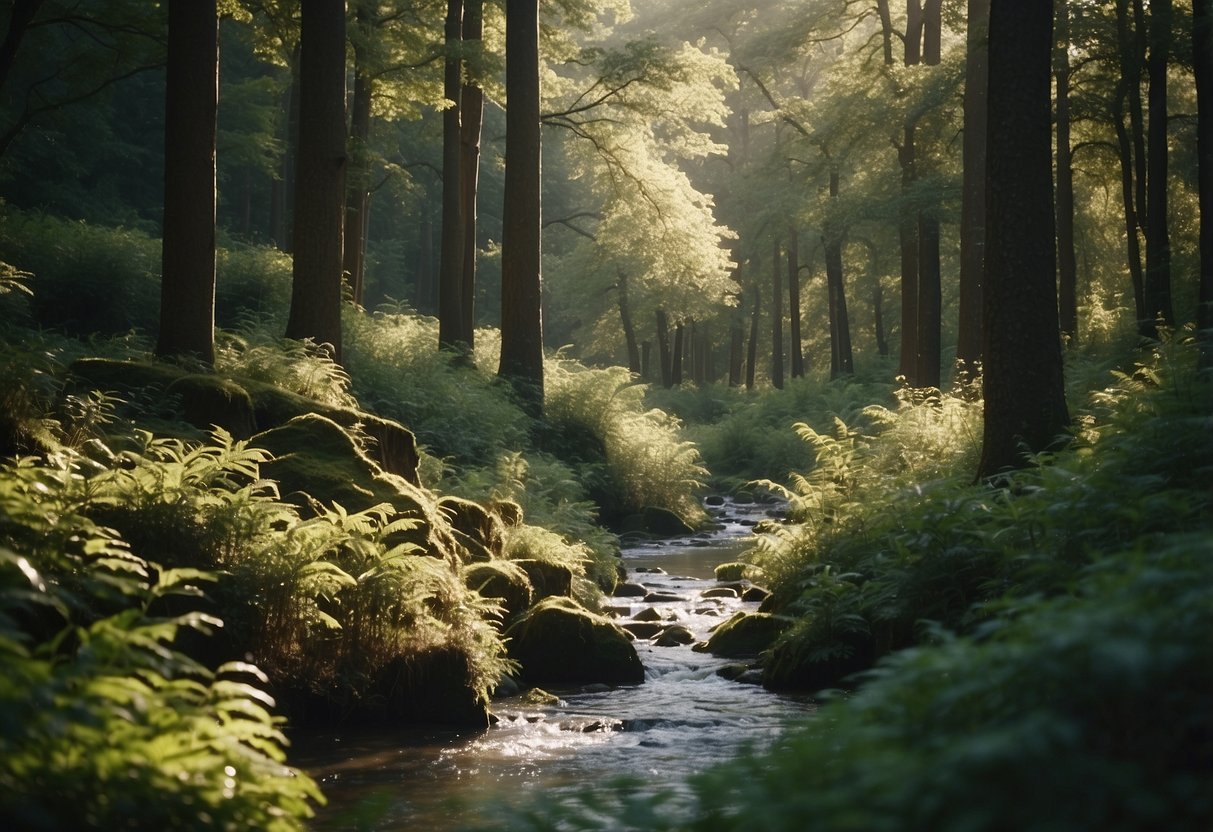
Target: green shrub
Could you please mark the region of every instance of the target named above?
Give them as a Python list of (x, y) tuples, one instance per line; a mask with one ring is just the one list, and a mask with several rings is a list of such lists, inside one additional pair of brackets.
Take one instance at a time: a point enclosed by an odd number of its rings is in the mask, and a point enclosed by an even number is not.
[(189, 631), (208, 632), (223, 622), (197, 611), (201, 586), (216, 579), (212, 572), (162, 567), (133, 553), (122, 539), (82, 514), (92, 500), (97, 464), (65, 451), (46, 467), (25, 460), (0, 472), (0, 655), (6, 669), (0, 686), (0, 815), (21, 829), (120, 829), (133, 823), (159, 829), (259, 828), (282, 830), (299, 829), (321, 797), (312, 779), (283, 765), (285, 739), (269, 709), (273, 703), (263, 689), (266, 679), (254, 666), (236, 661), (212, 671), (185, 655), (178, 645)]

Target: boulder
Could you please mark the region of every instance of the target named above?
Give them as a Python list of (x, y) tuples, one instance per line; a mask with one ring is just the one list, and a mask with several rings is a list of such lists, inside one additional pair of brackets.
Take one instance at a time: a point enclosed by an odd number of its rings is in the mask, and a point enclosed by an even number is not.
[(664, 631), (666, 627), (658, 622), (627, 621), (620, 625), (623, 629), (630, 633), (638, 639), (650, 639)]
[(638, 684), (644, 681), (644, 669), (627, 633), (608, 618), (590, 613), (568, 597), (549, 597), (538, 602), (506, 631), (509, 656), (520, 663), (522, 676), (532, 683), (574, 683)]
[(723, 582), (735, 582), (743, 579), (744, 572), (748, 565), (740, 562), (726, 562), (715, 567), (714, 572), (716, 580)]
[(651, 533), (660, 536), (679, 536), (693, 533), (695, 529), (674, 512), (664, 508), (655, 506), (646, 506), (642, 511), (645, 529)]
[(642, 598), (648, 594), (647, 588), (641, 584), (630, 582), (625, 582), (616, 585), (613, 594), (617, 597), (635, 597)]
[(754, 602), (761, 603), (771, 596), (771, 592), (759, 586), (752, 586), (743, 592), (741, 598), (744, 602)]
[(661, 634), (655, 639), (654, 644), (660, 647), (669, 647), (685, 645), (694, 643), (697, 639), (693, 632), (683, 625), (678, 624), (674, 624), (665, 628)]
[(463, 575), (466, 586), (484, 597), (497, 599), (502, 607), (502, 617), (505, 622), (510, 622), (531, 605), (533, 596), (531, 584), (524, 570), (509, 561), (494, 560), (486, 562), (471, 564), (464, 568)]
[(473, 501), (453, 496), (443, 496), (438, 503), (439, 508), (447, 518), (458, 539), (467, 553), (467, 559), (471, 561), (486, 561), (502, 555), (504, 547), (504, 527), (499, 517), (484, 506)]
[(554, 596), (571, 596), (574, 573), (566, 566), (535, 559), (518, 559), (511, 562), (525, 572), (533, 590), (533, 598), (537, 600)]
[(769, 648), (776, 638), (793, 623), (793, 619), (762, 613), (738, 613), (715, 629), (708, 640), (706, 651), (714, 655), (733, 658), (738, 657), (755, 656)]
[(737, 598), (738, 596), (736, 589), (729, 587), (716, 587), (705, 590), (701, 593), (701, 598)]

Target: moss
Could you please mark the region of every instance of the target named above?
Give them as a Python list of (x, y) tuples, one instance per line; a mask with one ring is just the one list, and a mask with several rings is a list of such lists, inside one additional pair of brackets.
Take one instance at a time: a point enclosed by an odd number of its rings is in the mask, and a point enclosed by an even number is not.
[(739, 562), (727, 562), (716, 566), (714, 570), (715, 577), (717, 581), (721, 581), (730, 582), (742, 580), (747, 564)]
[(464, 545), (472, 561), (486, 561), (502, 555), (504, 547), (504, 530), (501, 520), (488, 509), (476, 502), (453, 496), (443, 496), (439, 502), (439, 508), (448, 519), (460, 542)]
[(511, 561), (525, 572), (534, 590), (534, 596), (538, 599), (555, 596), (571, 596), (574, 574), (567, 566), (534, 559), (520, 559)]
[(488, 562), (472, 564), (464, 568), (463, 573), (466, 586), (484, 597), (498, 599), (503, 609), (503, 618), (506, 623), (511, 622), (531, 604), (533, 595), (530, 581), (524, 571), (508, 561), (493, 560)]
[(520, 663), (523, 675), (530, 683), (577, 683), (638, 684), (644, 681), (644, 669), (627, 634), (611, 620), (589, 612), (567, 597), (551, 597), (540, 601), (506, 631), (510, 657)]
[(793, 623), (793, 619), (762, 613), (738, 613), (717, 628), (712, 634), (707, 643), (706, 650), (714, 655), (732, 658), (755, 656), (768, 649), (777, 638)]
[(172, 380), (165, 389), (166, 395), (180, 398), (182, 415), (185, 421), (201, 429), (208, 429), (214, 426), (222, 427), (237, 439), (248, 439), (256, 431), (252, 398), (246, 390), (234, 381), (211, 375), (191, 374)]

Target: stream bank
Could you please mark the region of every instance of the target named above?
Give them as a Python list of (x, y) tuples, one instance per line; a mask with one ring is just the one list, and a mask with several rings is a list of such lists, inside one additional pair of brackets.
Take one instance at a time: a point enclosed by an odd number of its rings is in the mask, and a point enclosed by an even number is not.
[(728, 502), (710, 508), (719, 526), (711, 533), (628, 546), (622, 553), (631, 581), (643, 584), (646, 596), (611, 598), (611, 608), (620, 624), (651, 617), (692, 633), (689, 643), (660, 647), (655, 640), (639, 638), (634, 643), (646, 671), (643, 685), (615, 687), (601, 685), (555, 690), (546, 702), (524, 694), (494, 701), (497, 723), (486, 731), (420, 727), (296, 736), (291, 761), (316, 777), (330, 802), (313, 823), (315, 829), (457, 829), (498, 816), (503, 806), (523, 806), (536, 799), (551, 802), (581, 794), (598, 784), (623, 777), (633, 778), (642, 793), (666, 793), (676, 800), (689, 776), (727, 759), (742, 745), (764, 746), (813, 709), (805, 698), (774, 694), (756, 685), (727, 680), (717, 672), (735, 662), (692, 650), (692, 643), (706, 639), (710, 629), (740, 610), (755, 611), (759, 604), (718, 590), (714, 566), (734, 560), (747, 545), (752, 524), (768, 516), (771, 506)]

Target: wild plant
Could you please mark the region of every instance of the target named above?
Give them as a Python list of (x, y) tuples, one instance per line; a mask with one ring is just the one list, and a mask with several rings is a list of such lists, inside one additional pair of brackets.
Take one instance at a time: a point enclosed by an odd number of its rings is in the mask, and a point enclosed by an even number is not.
[(350, 379), (344, 369), (333, 360), (329, 351), (309, 340), (297, 341), (275, 337), (263, 328), (253, 327), (238, 333), (221, 331), (216, 338), (216, 370), (235, 377), (268, 383), (328, 405), (354, 408), (358, 403), (350, 393)]
[[(607, 474), (622, 509), (636, 511), (651, 505), (671, 510), (693, 524), (704, 519), (695, 495), (707, 474), (695, 445), (681, 437), (681, 424), (662, 411), (644, 408), (645, 386), (635, 384), (625, 367), (594, 369), (566, 359), (549, 359), (545, 372), (545, 418), (556, 425), (588, 430), (587, 440), (601, 444)], [(596, 449), (592, 447), (565, 452), (592, 457)]]
[(223, 622), (196, 609), (202, 589), (218, 576), (205, 570), (165, 567), (136, 555), (123, 539), (85, 514), (97, 496), (98, 464), (66, 449), (42, 465), (28, 458), (5, 467), (0, 478), (0, 651), (6, 668), (0, 687), (0, 815), (24, 829), (118, 828), (135, 819), (162, 829), (243, 828), (298, 829), (322, 797), (309, 777), (284, 765), (285, 740), (263, 687), (267, 680), (256, 667), (236, 661), (211, 670), (183, 654), (177, 644), (184, 631), (210, 632)]

